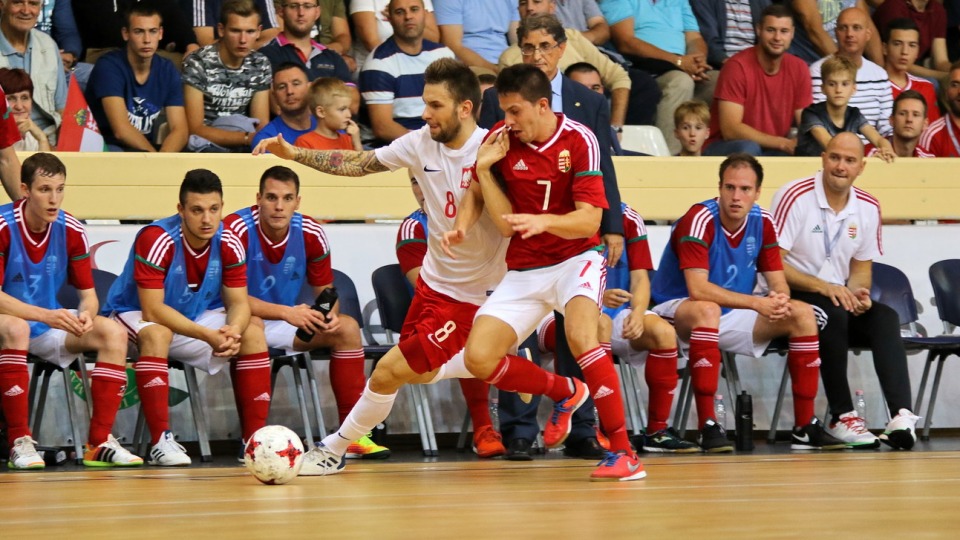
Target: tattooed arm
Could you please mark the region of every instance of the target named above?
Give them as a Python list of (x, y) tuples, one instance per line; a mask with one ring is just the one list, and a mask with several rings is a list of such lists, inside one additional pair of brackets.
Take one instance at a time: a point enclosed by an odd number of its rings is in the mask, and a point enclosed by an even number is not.
[(374, 151), (324, 150), (314, 150), (296, 147), (283, 140), (282, 135), (262, 140), (253, 150), (253, 154), (257, 155), (268, 152), (283, 159), (292, 160), (325, 173), (341, 176), (357, 177), (390, 170), (379, 161)]

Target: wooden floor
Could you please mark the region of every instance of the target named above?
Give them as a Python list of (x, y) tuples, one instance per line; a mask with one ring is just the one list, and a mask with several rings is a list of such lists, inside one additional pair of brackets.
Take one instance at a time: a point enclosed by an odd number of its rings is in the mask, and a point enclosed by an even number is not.
[(960, 537), (960, 453), (952, 451), (881, 452), (826, 454), (768, 454), (723, 456), (644, 456), (648, 479), (625, 483), (588, 482), (593, 465), (585, 461), (548, 457), (525, 463), (468, 459), (436, 462), (415, 458), (405, 462), (349, 462), (345, 472), (332, 477), (302, 477), (285, 486), (261, 486), (240, 466), (94, 471), (76, 468), (38, 473), (0, 472), (0, 538), (251, 538), (280, 538), (303, 534), (315, 538), (472, 538), (579, 539), (652, 538), (662, 535), (703, 538), (860, 537), (868, 536), (917, 538)]

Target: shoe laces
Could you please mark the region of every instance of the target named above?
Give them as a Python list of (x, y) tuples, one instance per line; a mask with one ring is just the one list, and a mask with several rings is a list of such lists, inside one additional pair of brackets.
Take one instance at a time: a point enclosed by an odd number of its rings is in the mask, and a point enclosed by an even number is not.
[(35, 447), (38, 443), (31, 436), (27, 435), (17, 439), (14, 444), (14, 448), (17, 452), (21, 454), (36, 453), (36, 449)]
[(849, 416), (840, 418), (839, 422), (844, 424), (849, 430), (857, 434), (866, 434), (870, 432), (866, 428), (864, 419), (859, 417), (860, 416)]
[(609, 467), (615, 466), (617, 462), (623, 454), (611, 452), (606, 452), (605, 456), (601, 460), (598, 464), (598, 466)]

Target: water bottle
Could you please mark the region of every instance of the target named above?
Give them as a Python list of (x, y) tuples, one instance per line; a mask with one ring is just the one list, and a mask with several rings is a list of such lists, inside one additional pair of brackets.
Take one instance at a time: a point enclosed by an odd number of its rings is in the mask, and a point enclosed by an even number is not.
[(866, 425), (866, 407), (864, 395), (864, 391), (859, 389), (855, 391), (855, 398), (854, 402), (855, 410), (857, 414), (863, 421)]
[[(326, 321), (328, 315), (336, 303), (338, 298), (338, 294), (335, 287), (329, 287), (321, 292), (317, 297), (314, 304), (311, 308), (321, 313)], [(299, 327), (296, 332), (296, 337), (305, 342), (309, 342), (313, 338), (315, 334)]]
[(736, 401), (736, 449), (739, 451), (750, 451), (754, 450), (753, 435), (752, 398), (746, 391), (742, 391)]
[(725, 406), (723, 400), (723, 396), (718, 393), (715, 397), (715, 420), (718, 425), (725, 431), (726, 425), (726, 413)]
[(498, 411), (499, 401), (496, 390), (494, 390), (494, 396), (490, 398), (489, 403), (490, 412), (490, 416), (493, 428), (498, 432), (500, 428), (499, 423), (499, 415)]

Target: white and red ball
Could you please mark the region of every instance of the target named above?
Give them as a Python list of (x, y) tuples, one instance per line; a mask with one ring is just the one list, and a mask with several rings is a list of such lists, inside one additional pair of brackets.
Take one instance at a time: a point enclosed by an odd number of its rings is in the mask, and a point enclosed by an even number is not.
[(304, 453), (304, 448), (297, 434), (285, 426), (271, 425), (257, 430), (246, 444), (244, 451), (244, 464), (249, 471), (256, 479), (265, 484), (274, 485), (285, 484), (295, 479), (300, 470)]

